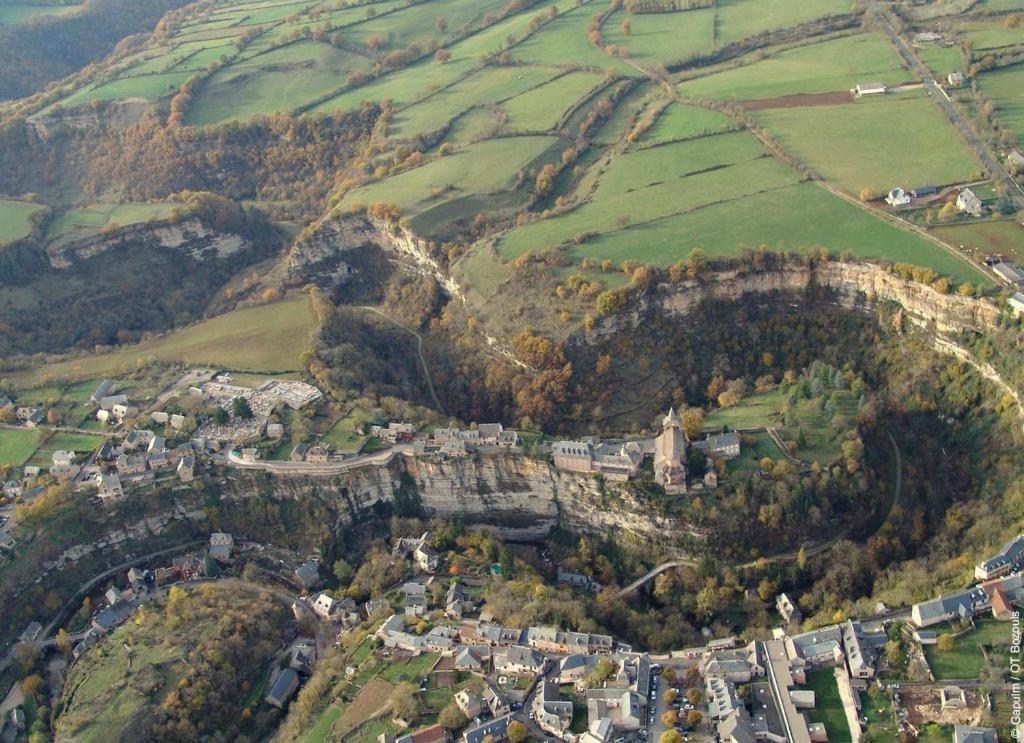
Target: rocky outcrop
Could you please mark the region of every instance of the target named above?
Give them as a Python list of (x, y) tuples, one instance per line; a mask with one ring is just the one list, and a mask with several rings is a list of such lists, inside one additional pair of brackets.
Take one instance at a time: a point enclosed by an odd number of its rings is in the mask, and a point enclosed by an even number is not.
[[(617, 535), (641, 541), (656, 539), (665, 544), (668, 535), (681, 533), (678, 524), (651, 511), (650, 506), (635, 496), (628, 484), (606, 482), (598, 478), (558, 471), (546, 462), (511, 453), (501, 453), (444, 461), (426, 457), (395, 457), (388, 466), (364, 468), (326, 481), (318, 478), (280, 476), (272, 478), (271, 486), (277, 496), (304, 499), (315, 489), (322, 500), (325, 496), (334, 501), (344, 521), (353, 520), (376, 503), (417, 503), (424, 515), (458, 519), (466, 523), (491, 527), (503, 538), (523, 540), (544, 537), (557, 525), (575, 532), (596, 532)], [(248, 473), (230, 480), (228, 497), (247, 498), (259, 490)]]
[(462, 298), (461, 290), (456, 283), (431, 256), (424, 241), (405, 228), (387, 221), (363, 215), (341, 215), (326, 219), (310, 234), (294, 242), (287, 261), (285, 279), (288, 284), (300, 285), (309, 281), (327, 265), (336, 276), (337, 261), (343, 261), (345, 251), (370, 245), (405, 258), (407, 265), (435, 278), (450, 296)]
[(87, 104), (68, 109), (57, 107), (46, 110), (28, 117), (25, 122), (42, 140), (48, 140), (69, 130), (90, 132), (123, 129), (141, 121), (152, 108), (152, 104), (143, 98), (128, 98), (120, 100), (106, 102), (97, 105)]
[(760, 272), (736, 270), (718, 273), (699, 281), (688, 281), (662, 295), (658, 301), (660, 308), (673, 315), (686, 315), (705, 299), (737, 299), (748, 293), (788, 292), (799, 293), (815, 285), (832, 289), (837, 303), (848, 310), (870, 310), (880, 301), (889, 301), (901, 306), (909, 319), (919, 324), (931, 325), (943, 332), (986, 331), (995, 328), (1000, 314), (999, 306), (989, 300), (940, 293), (929, 286), (904, 279), (877, 265), (865, 263), (825, 262), (811, 266), (793, 264), (774, 270)]
[(48, 247), (47, 253), (51, 265), (56, 268), (67, 268), (79, 261), (94, 257), (129, 243), (145, 242), (153, 247), (175, 250), (197, 259), (226, 257), (244, 249), (248, 244), (245, 239), (237, 235), (214, 232), (195, 219), (179, 222), (159, 222), (145, 223), (124, 227), (113, 232), (103, 233), (86, 239)]

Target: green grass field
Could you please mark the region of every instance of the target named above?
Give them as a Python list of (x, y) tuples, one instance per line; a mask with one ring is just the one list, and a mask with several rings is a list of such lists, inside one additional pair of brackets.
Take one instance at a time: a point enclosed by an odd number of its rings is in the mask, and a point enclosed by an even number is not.
[(977, 257), (981, 258), (988, 253), (999, 253), (1005, 255), (1008, 260), (1024, 263), (1024, 227), (1011, 220), (1000, 220), (996, 221), (986, 221), (954, 226), (933, 228), (929, 231), (953, 245), (964, 245), (966, 250), (972, 250)]
[(55, 218), (48, 224), (45, 236), (47, 243), (61, 245), (92, 237), (108, 227), (114, 225), (125, 226), (145, 222), (151, 219), (166, 219), (177, 204), (171, 203), (95, 203), (88, 206), (72, 209)]
[(837, 684), (832, 667), (807, 673), (807, 687), (815, 692), (815, 709), (807, 713), (808, 719), (812, 722), (819, 722), (825, 725), (830, 743), (849, 743), (852, 739), (840, 696)]
[[(682, 12), (643, 14), (632, 15), (621, 9), (613, 14), (604, 26), (606, 39), (609, 44), (629, 49), (630, 58), (645, 66), (663, 65), (687, 59), (694, 55), (709, 54), (713, 49), (713, 29), (716, 13), (710, 7)], [(628, 21), (630, 28), (627, 35), (622, 25)]]
[(44, 432), (40, 430), (18, 429), (0, 429), (0, 465), (10, 465), (16, 467), (20, 467), (29, 461), (41, 441)]
[[(957, 639), (952, 650), (944, 651), (933, 645), (924, 647), (929, 665), (937, 679), (956, 679), (977, 678), (984, 666), (984, 657), (982, 647), (991, 647), (995, 645), (1007, 645), (1010, 640), (1010, 623), (1000, 622), (990, 618), (984, 618), (976, 621), (976, 627)], [(952, 630), (947, 627), (939, 633), (944, 634)], [(1002, 651), (996, 650), (997, 657)]]
[(978, 80), (983, 95), (995, 104), (998, 116), (1003, 125), (1017, 136), (1018, 143), (1024, 147), (1024, 62), (981, 75)]
[(939, 109), (919, 90), (909, 93), (868, 97), (850, 105), (775, 109), (756, 112), (756, 118), (790, 152), (815, 171), (856, 196), (865, 187), (881, 193), (901, 184), (906, 188), (924, 184), (944, 185), (968, 180), (981, 169)]
[[(831, 420), (822, 412), (819, 399), (799, 399), (794, 409), (796, 425), (786, 425), (782, 413), (787, 399), (792, 392), (784, 393), (779, 388), (767, 392), (750, 394), (734, 407), (715, 410), (706, 416), (704, 426), (705, 431), (715, 431), (725, 428), (730, 429), (777, 428), (784, 441), (797, 441), (800, 429), (804, 433), (806, 444), (797, 448), (795, 455), (805, 461), (827, 464), (839, 457), (839, 437), (855, 424), (858, 401), (849, 391), (835, 390), (836, 410)], [(769, 437), (765, 436), (761, 442), (766, 453), (747, 458), (756, 463), (763, 455), (777, 459), (782, 455)], [(755, 439), (762, 434), (754, 434)]]
[(353, 453), (358, 452), (367, 439), (367, 436), (354, 432), (354, 427), (359, 421), (355, 415), (350, 415), (338, 419), (322, 437), (322, 442), (330, 446), (333, 450), (338, 452)]
[(20, 201), (0, 199), (0, 245), (18, 240), (28, 235), (31, 230), (31, 224), (30, 217), (46, 207), (36, 204)]
[(447, 224), (456, 219), (472, 216), (489, 204), (492, 208), (513, 205), (522, 200), (511, 192), (517, 172), (542, 155), (558, 141), (552, 136), (521, 136), (487, 140), (466, 147), (448, 156), (435, 159), (419, 167), (351, 191), (340, 204), (342, 209), (357, 203), (367, 204), (380, 202), (397, 204), (403, 215), (413, 218), (413, 222), (429, 233), (431, 226)]
[(197, 126), (232, 121), (243, 121), (255, 116), (280, 111), (288, 112), (336, 90), (349, 73), (369, 70), (369, 59), (325, 44), (305, 41), (268, 52), (245, 62), (229, 66), (213, 75), (203, 87), (190, 108), (186, 120), (187, 124)]
[(115, 375), (151, 361), (179, 362), (191, 365), (212, 365), (247, 371), (264, 372), (294, 370), (300, 368), (299, 356), (306, 350), (309, 338), (317, 323), (308, 296), (297, 294), (275, 303), (237, 310), (173, 332), (156, 339), (105, 354), (66, 361), (9, 375), (13, 382), (27, 386), (41, 379), (64, 380), (89, 379)]
[(754, 61), (739, 67), (685, 81), (678, 86), (680, 93), (691, 97), (741, 101), (767, 99), (786, 95), (848, 91), (858, 83), (879, 80), (890, 85), (911, 80), (912, 76), (901, 68), (898, 56), (880, 36), (869, 34), (858, 34), (795, 47), (775, 53), (760, 61)]
[(641, 145), (652, 145), (699, 137), (720, 132), (729, 127), (729, 120), (722, 114), (716, 111), (677, 103), (672, 103), (659, 114), (651, 128), (647, 130), (640, 139)]
[(742, 40), (766, 31), (791, 27), (829, 16), (850, 13), (853, 8), (850, 0), (720, 0), (717, 4), (717, 20), (718, 30), (716, 40), (718, 46)]

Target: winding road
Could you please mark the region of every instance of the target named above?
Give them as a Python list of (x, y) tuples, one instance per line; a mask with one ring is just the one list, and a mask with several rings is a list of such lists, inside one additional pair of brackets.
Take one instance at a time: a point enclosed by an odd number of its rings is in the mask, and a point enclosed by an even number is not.
[[(696, 568), (699, 561), (689, 557), (680, 557), (665, 562), (653, 568), (647, 573), (620, 590), (619, 595), (628, 595), (665, 571), (680, 567)], [(885, 432), (892, 446), (895, 462), (895, 472), (891, 500), (886, 515), (876, 530), (880, 530), (888, 520), (889, 516), (899, 500), (902, 487), (902, 458), (896, 441), (890, 432)], [(805, 557), (813, 557), (828, 550), (841, 540), (846, 538), (853, 526), (848, 526), (832, 537), (816, 544), (802, 546)], [(796, 560), (801, 550), (797, 550), (782, 553), (735, 565), (738, 569), (749, 569), (759, 565)]]

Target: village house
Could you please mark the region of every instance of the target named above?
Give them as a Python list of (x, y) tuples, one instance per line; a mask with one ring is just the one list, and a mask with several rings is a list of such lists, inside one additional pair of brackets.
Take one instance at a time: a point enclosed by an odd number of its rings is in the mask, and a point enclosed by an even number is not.
[(186, 421), (186, 417), (180, 414), (171, 414), (169, 421), (172, 428), (178, 430), (182, 429), (185, 425)]
[(331, 457), (331, 452), (325, 447), (321, 445), (316, 445), (309, 448), (305, 456), (305, 462), (324, 464), (329, 462)]
[(1024, 561), (1024, 534), (1020, 534), (1003, 546), (999, 553), (978, 564), (975, 568), (975, 577), (979, 580), (988, 580), (1002, 576), (1019, 569)]
[(454, 701), (462, 713), (470, 720), (480, 715), (482, 709), (480, 697), (474, 694), (470, 693), (468, 689), (464, 689), (454, 694)]
[(128, 433), (123, 442), (123, 449), (127, 452), (134, 452), (144, 449), (148, 449), (149, 445), (155, 437), (155, 432), (144, 429), (135, 429)]
[(284, 432), (284, 426), (279, 423), (270, 423), (267, 427), (266, 432), (268, 437), (272, 439), (279, 439), (283, 438)]
[(76, 458), (75, 452), (58, 450), (53, 452), (51, 459), (52, 465), (50, 470), (52, 474), (67, 474), (73, 468)]
[(741, 442), (739, 434), (735, 432), (724, 432), (716, 434), (710, 434), (702, 441), (694, 442), (693, 447), (698, 450), (704, 452), (707, 456), (729, 460), (739, 456), (741, 448)]
[(210, 535), (208, 554), (211, 558), (223, 563), (230, 562), (232, 550), (234, 545), (233, 536), (229, 533), (215, 532)]
[(510, 714), (511, 710), (511, 706), (508, 697), (495, 687), (488, 681), (484, 690), (481, 696), (482, 703), (486, 707), (493, 717), (498, 718)]
[(16, 409), (15, 414), (18, 421), (26, 428), (35, 429), (45, 418), (45, 413), (42, 408), (34, 407), (27, 407), (23, 406)]
[(97, 402), (100, 408), (113, 412), (113, 407), (120, 405), (126, 405), (129, 399), (127, 395), (123, 394), (118, 394), (114, 395), (109, 395), (102, 398)]
[(165, 412), (159, 411), (155, 411), (150, 414), (150, 418), (151, 422), (161, 425), (166, 425), (169, 420), (169, 414)]
[(956, 201), (957, 208), (962, 212), (978, 217), (982, 216), (984, 209), (982, 202), (970, 188), (965, 188), (960, 191)]
[(101, 501), (105, 501), (114, 499), (118, 499), (124, 496), (124, 491), (119, 476), (116, 472), (106, 474), (102, 474), (97, 477), (97, 494)]
[(474, 609), (474, 605), (457, 580), (453, 580), (449, 587), (446, 597), (445, 604), (445, 612), (448, 617), (452, 619), (459, 620), (463, 619), (464, 615), (470, 612)]
[(776, 608), (786, 624), (799, 624), (803, 621), (802, 613), (799, 608), (790, 598), (786, 593), (780, 593), (776, 599)]
[(497, 673), (507, 675), (537, 675), (543, 672), (546, 662), (543, 656), (534, 650), (520, 646), (510, 646), (495, 653), (493, 657), (494, 666)]
[(540, 691), (536, 694), (533, 704), (533, 710), (536, 722), (544, 731), (559, 738), (563, 737), (568, 730), (573, 718), (573, 705), (571, 701), (561, 699), (559, 686), (547, 680), (542, 680)]
[(145, 473), (147, 468), (146, 459), (140, 455), (121, 454), (117, 459), (115, 464), (118, 474), (122, 477), (130, 477), (139, 475)]
[(954, 725), (953, 743), (998, 743), (999, 738), (995, 729), (993, 728), (969, 726), (965, 725)]
[(507, 732), (508, 726), (512, 719), (511, 716), (506, 715), (483, 723), (477, 726), (469, 728), (464, 732), (462, 737), (463, 743), (484, 743), (485, 739), (489, 739), (495, 743), (499, 743), (507, 739)]
[(395, 423), (390, 421), (387, 426), (375, 425), (371, 426), (370, 435), (378, 438), (385, 442), (393, 445), (400, 441), (408, 441), (412, 439), (416, 429), (414, 424), (406, 422)]
[(404, 614), (411, 617), (422, 618), (426, 616), (429, 612), (429, 604), (425, 596), (410, 595), (405, 598), (404, 605)]
[(182, 457), (179, 461), (176, 469), (176, 473), (180, 481), (184, 483), (192, 482), (195, 478), (196, 458), (190, 454)]
[(948, 86), (952, 88), (957, 88), (963, 86), (967, 80), (963, 72), (955, 71), (948, 74), (947, 79)]
[(1008, 298), (1007, 302), (1016, 315), (1024, 314), (1024, 293), (1016, 292)]
[(299, 684), (299, 677), (295, 670), (291, 668), (284, 668), (279, 673), (272, 686), (270, 691), (265, 698), (267, 704), (278, 708), (283, 709), (298, 688)]
[(593, 670), (599, 661), (595, 655), (573, 654), (562, 658), (559, 662), (559, 669), (555, 680), (560, 684), (580, 684)]
[(115, 383), (110, 379), (104, 379), (90, 396), (90, 402), (96, 403), (103, 398), (109, 395), (113, 389)]
[(113, 405), (110, 410), (111, 416), (116, 422), (121, 423), (138, 417), (140, 413), (139, 408), (131, 405), (126, 402), (120, 402)]
[(444, 653), (448, 653), (456, 648), (456, 641), (459, 636), (458, 630), (445, 626), (439, 625), (434, 627), (428, 632), (424, 638), (425, 644), (428, 649), (435, 652)]
[(461, 645), (456, 647), (454, 661), (456, 670), (474, 673), (482, 675), (486, 674), (492, 655), (492, 650), (490, 646), (482, 645), (475, 646)]
[(472, 627), (463, 627), (462, 635), (464, 640), (471, 644), (487, 645), (493, 647), (504, 647), (519, 644), (523, 633), (518, 629), (508, 628), (493, 624), (482, 623)]
[(902, 207), (911, 204), (911, 198), (901, 187), (897, 187), (889, 191), (885, 199), (886, 203), (895, 208)]
[(320, 582), (320, 578), (317, 564), (312, 561), (307, 561), (297, 568), (294, 572), (293, 576), (298, 584), (301, 585), (304, 590), (308, 590)]
[(606, 719), (610, 721), (612, 727), (618, 731), (636, 731), (643, 725), (641, 696), (629, 690), (618, 688), (602, 688), (600, 689), (588, 689), (586, 695), (588, 714), (588, 720), (592, 723), (597, 720)]
[(584, 633), (561, 631), (551, 627), (544, 627), (532, 626), (527, 628), (525, 636), (526, 644), (542, 652), (564, 654), (579, 653), (583, 654), (604, 653), (611, 652), (614, 641), (610, 636)]
[(366, 602), (363, 607), (364, 616), (368, 619), (378, 613), (391, 608), (389, 602), (385, 599), (371, 599)]

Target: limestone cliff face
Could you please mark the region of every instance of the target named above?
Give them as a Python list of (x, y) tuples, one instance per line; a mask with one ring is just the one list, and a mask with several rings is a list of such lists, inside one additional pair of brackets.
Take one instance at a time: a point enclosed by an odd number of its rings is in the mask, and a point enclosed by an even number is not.
[(921, 324), (933, 324), (937, 330), (946, 332), (985, 331), (995, 328), (1000, 312), (998, 306), (986, 299), (975, 299), (954, 294), (943, 294), (925, 285), (903, 279), (874, 264), (829, 262), (817, 266), (793, 265), (765, 272), (741, 271), (719, 272), (706, 280), (685, 282), (678, 287), (663, 294), (658, 301), (660, 308), (673, 315), (687, 315), (705, 298), (736, 299), (747, 293), (800, 292), (813, 285), (824, 286), (834, 290), (837, 302), (846, 309), (871, 309), (878, 301), (889, 301), (899, 304), (911, 319)]
[(462, 298), (461, 291), (457, 284), (442, 268), (430, 254), (424, 241), (405, 228), (386, 221), (362, 215), (345, 215), (330, 218), (321, 223), (313, 233), (297, 241), (291, 249), (286, 265), (286, 279), (289, 283), (300, 284), (311, 278), (310, 272), (316, 270), (316, 266), (340, 257), (344, 261), (344, 251), (369, 245), (406, 257), (408, 264), (423, 273), (433, 276), (450, 296)]
[[(415, 498), (425, 515), (460, 519), (466, 523), (492, 527), (501, 537), (521, 540), (546, 536), (556, 524), (575, 532), (598, 532), (641, 541), (657, 540), (661, 544), (679, 532), (679, 525), (650, 511), (650, 507), (633, 496), (625, 484), (606, 482), (594, 477), (556, 471), (549, 463), (508, 452), (442, 462), (429, 457), (396, 457), (389, 466), (365, 468), (331, 480), (284, 476), (272, 478), (271, 486), (278, 497), (305, 498), (315, 486), (321, 498), (326, 496), (336, 504), (342, 520), (348, 521), (377, 502), (392, 503), (399, 499)], [(249, 497), (255, 490), (247, 475), (229, 484), (231, 497)]]
[(237, 235), (217, 233), (208, 229), (195, 218), (177, 223), (160, 222), (132, 225), (109, 234), (101, 234), (86, 239), (49, 248), (47, 252), (50, 263), (55, 268), (67, 268), (79, 261), (99, 255), (126, 244), (142, 242), (152, 247), (175, 250), (195, 258), (216, 257), (226, 257), (248, 246), (246, 240)]
[(154, 106), (148, 101), (141, 98), (130, 98), (121, 100), (105, 102), (101, 105), (86, 104), (70, 109), (56, 108), (27, 117), (26, 122), (42, 140), (48, 140), (70, 130), (90, 132), (122, 129), (140, 122)]

